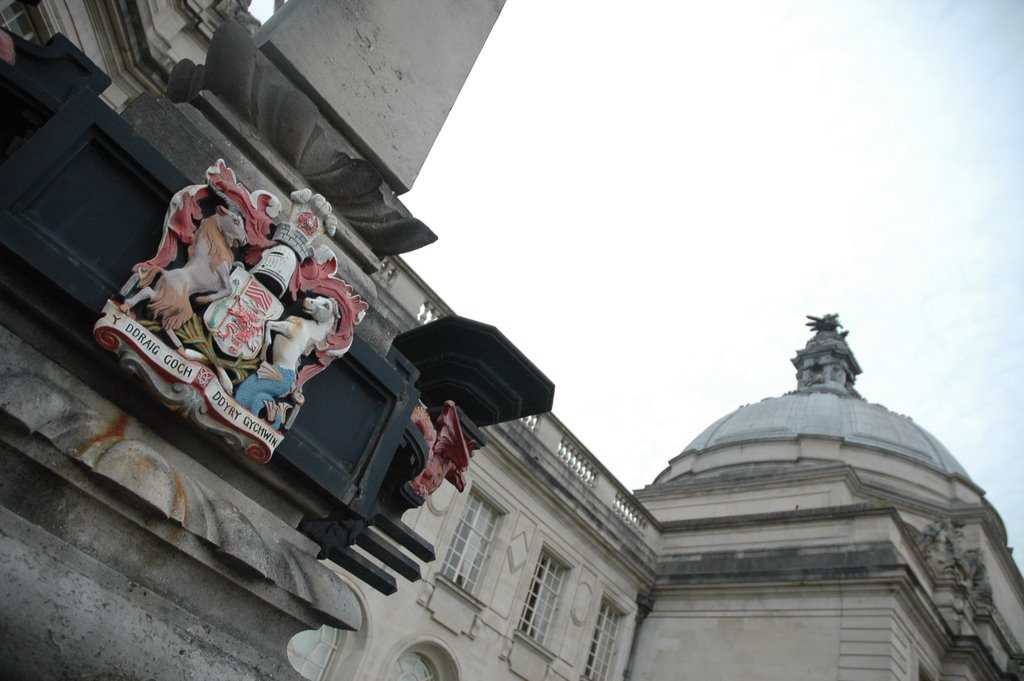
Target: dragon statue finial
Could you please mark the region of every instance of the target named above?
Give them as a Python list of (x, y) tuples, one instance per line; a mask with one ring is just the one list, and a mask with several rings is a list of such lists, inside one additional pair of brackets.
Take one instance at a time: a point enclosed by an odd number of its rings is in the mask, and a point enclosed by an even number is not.
[[(820, 317), (811, 315), (806, 316), (810, 321), (805, 324), (817, 333), (825, 332), (830, 333), (836, 333), (843, 325), (839, 322), (839, 317), (837, 313), (830, 313)], [(849, 332), (843, 332), (843, 337)]]

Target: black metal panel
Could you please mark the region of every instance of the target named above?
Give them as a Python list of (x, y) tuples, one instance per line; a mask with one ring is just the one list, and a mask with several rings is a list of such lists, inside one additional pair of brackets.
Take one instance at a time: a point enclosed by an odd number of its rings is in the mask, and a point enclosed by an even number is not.
[(343, 503), (365, 519), (368, 515), (420, 395), (414, 385), (416, 369), (396, 352), (389, 363), (374, 353), (368, 344), (356, 337), (351, 350), (304, 386), (306, 401), (293, 427), (275, 454), (306, 474), (324, 493)]
[[(200, 179), (185, 177), (95, 96), (108, 80), (66, 41), (57, 40), (54, 55), (20, 59), (18, 68), (0, 64), (0, 111), (31, 111), (31, 115), (17, 117), (16, 148), (0, 151), (0, 267), (16, 269), (29, 268), (65, 291), (84, 314), (97, 314), (107, 298), (119, 290), (135, 264), (153, 256), (159, 244), (165, 212), (173, 192)], [(271, 464), (291, 467), (306, 480), (312, 494), (328, 498), (339, 517), (357, 519), (362, 527), (377, 511), (378, 498), (420, 395), (414, 385), (418, 370), (397, 351), (382, 358), (357, 336), (350, 352), (304, 386), (306, 403)], [(83, 337), (91, 334), (88, 327), (67, 330)], [(404, 460), (395, 470), (408, 475)]]
[(17, 56), (17, 65), (11, 66), (0, 62), (0, 72), (5, 88), (23, 93), (33, 102), (54, 112), (65, 102), (84, 90), (99, 96), (111, 83), (111, 79), (74, 46), (64, 35), (57, 34), (44, 46), (40, 46), (11, 33)]
[(97, 98), (84, 92), (55, 115), (0, 166), (0, 240), (21, 258), (65, 289), (86, 307), (98, 311), (108, 297), (119, 290), (134, 264), (151, 256), (160, 240), (162, 220), (171, 195), (188, 181)]

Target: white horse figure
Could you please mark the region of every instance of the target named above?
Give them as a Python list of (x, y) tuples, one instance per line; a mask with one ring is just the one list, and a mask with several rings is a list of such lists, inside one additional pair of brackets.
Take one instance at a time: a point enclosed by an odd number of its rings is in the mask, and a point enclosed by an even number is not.
[[(187, 252), (187, 262), (179, 268), (167, 269), (160, 267), (138, 267), (139, 283), (143, 288), (119, 305), (122, 311), (127, 312), (141, 302), (149, 300), (149, 308), (155, 318), (159, 319), (173, 344), (181, 351), (182, 345), (174, 332), (187, 322), (193, 314), (190, 296), (197, 292), (207, 292), (196, 298), (196, 303), (207, 303), (224, 297), (231, 293), (230, 272), (234, 259), (231, 248), (246, 243), (246, 232), (242, 217), (223, 206), (218, 206), (215, 212), (201, 221)], [(154, 288), (151, 284), (159, 273), (160, 277)]]
[[(338, 304), (332, 297), (306, 297), (302, 304), (302, 310), (309, 318), (292, 315), (283, 320), (271, 321), (266, 324), (261, 367), (238, 386), (235, 399), (257, 416), (262, 408), (266, 410), (266, 417), (277, 429), (291, 405), (277, 402), (277, 398), (284, 396), (294, 391), (294, 401), (300, 406), (304, 400), (300, 390), (295, 390), (298, 369), (301, 358), (315, 350), (326, 350), (331, 354), (344, 355), (344, 351), (333, 352), (328, 351), (328, 336), (334, 331), (341, 314)], [(266, 361), (268, 348), (273, 351), (273, 363)]]

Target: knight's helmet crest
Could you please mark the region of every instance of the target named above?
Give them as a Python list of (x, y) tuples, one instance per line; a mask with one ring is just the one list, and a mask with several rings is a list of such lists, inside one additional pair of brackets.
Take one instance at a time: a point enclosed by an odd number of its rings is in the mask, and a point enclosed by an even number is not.
[(278, 224), (271, 238), (276, 244), (264, 251), (260, 260), (252, 269), (252, 274), (266, 286), (279, 295), (285, 292), (300, 262), (316, 256), (315, 240), (322, 235), (334, 236), (337, 226), (337, 218), (333, 215), (330, 203), (321, 194), (315, 194), (308, 188), (295, 191), (290, 196), (292, 207), (287, 221)]

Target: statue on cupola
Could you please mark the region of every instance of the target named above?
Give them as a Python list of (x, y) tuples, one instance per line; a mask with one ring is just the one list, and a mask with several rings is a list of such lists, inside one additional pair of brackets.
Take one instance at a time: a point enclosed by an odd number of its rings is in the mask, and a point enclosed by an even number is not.
[(849, 331), (839, 331), (842, 325), (837, 314), (827, 314), (820, 317), (808, 315), (807, 326), (816, 332), (803, 349), (797, 351), (797, 355), (792, 361), (797, 370), (798, 392), (827, 392), (843, 396), (861, 397), (854, 387), (856, 376), (862, 372), (846, 341)]

